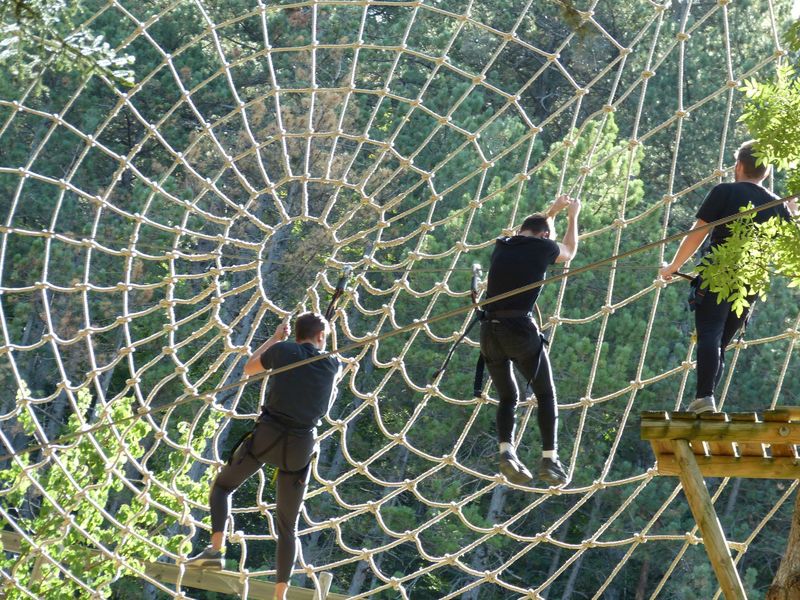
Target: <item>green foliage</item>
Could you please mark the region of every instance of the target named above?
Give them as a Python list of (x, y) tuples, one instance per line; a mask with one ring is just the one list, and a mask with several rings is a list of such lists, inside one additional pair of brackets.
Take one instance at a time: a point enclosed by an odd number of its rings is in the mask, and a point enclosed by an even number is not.
[[(403, 276), (412, 290), (427, 290), (445, 276), (425, 268), (449, 268), (455, 240), (483, 246), (465, 255), (446, 283), (454, 292), (468, 290), (470, 263), (488, 264), (490, 240), (528, 212), (544, 209), (558, 191), (582, 181), (582, 232), (610, 229), (583, 239), (574, 267), (661, 237), (661, 210), (632, 221), (655, 206), (675, 174), (675, 191), (705, 178), (715, 163), (726, 110), (698, 108), (683, 126), (678, 171), (671, 173), (674, 127), (643, 139), (642, 133), (674, 116), (678, 64), (658, 51), (658, 75), (648, 81), (645, 110), (638, 115), (638, 102), (619, 101), (651, 59), (631, 53), (613, 98), (602, 88), (615, 78), (608, 73), (583, 100), (577, 124), (568, 108), (557, 120), (552, 114), (618, 56), (618, 50), (581, 12), (586, 2), (543, 3), (523, 16), (514, 4), (475, 2), (472, 17), (553, 51), (574, 82), (549, 69), (538, 82), (528, 81), (543, 59), (509, 42), (486, 75), (492, 87), (516, 93), (526, 118), (490, 87), (473, 88), (450, 116), (452, 124), (470, 133), (503, 111), (473, 142), (442, 163), (465, 139), (446, 127), (427, 143), (436, 121), (408, 103), (424, 91), (424, 109), (446, 115), (471, 85), (445, 67), (429, 82), (432, 70), (420, 56), (375, 50), (396, 47), (410, 28), (408, 47), (440, 56), (459, 23), (436, 13), (391, 6), (286, 7), (267, 2), (268, 43), (279, 49), (312, 44), (312, 16), (321, 46), (365, 39), (356, 64), (353, 50), (317, 49), (316, 85), (383, 90), (392, 71), (391, 97), (316, 93), (313, 129), (321, 133), (340, 129), (376, 141), (393, 141), (391, 154), (368, 142), (360, 150), (342, 141), (279, 145), (270, 68), (283, 88), (310, 86), (310, 52), (263, 52), (264, 30), (260, 15), (239, 20), (255, 6), (248, 0), (203, 4), (216, 31), (255, 139), (264, 144), (258, 161), (240, 118), (220, 120), (236, 106), (209, 35), (183, 46), (210, 30), (194, 4), (154, 0), (132, 9), (138, 19), (164, 10), (129, 47), (147, 84), (129, 100), (143, 120), (123, 110), (97, 137), (107, 148), (126, 156), (164, 191), (155, 193), (142, 176), (123, 177), (110, 188), (110, 175), (120, 164), (91, 153), (74, 173), (76, 140), (64, 127), (53, 128), (32, 169), (108, 197), (112, 207), (148, 217), (165, 228), (140, 227), (69, 193), (54, 226), (52, 189), (8, 174), (0, 178), (0, 196), (11, 199), (22, 185), (20, 208), (8, 225), (34, 231), (50, 228), (78, 240), (91, 237), (114, 251), (129, 246), (159, 255), (174, 245), (198, 260), (137, 260), (130, 283), (156, 285), (176, 273), (177, 282), (127, 295), (130, 323), (90, 338), (102, 366), (117, 356), (123, 334), (137, 344), (133, 371), (125, 359), (114, 367), (104, 398), (129, 394), (126, 381), (135, 375), (156, 406), (184, 393), (184, 381), (162, 349), (173, 344), (191, 383), (211, 372), (208, 387), (222, 383), (217, 321), (235, 325), (231, 338), (252, 327), (240, 294), (231, 293), (213, 314), (198, 311), (210, 293), (229, 292), (252, 281), (253, 271), (207, 274), (218, 263), (198, 259), (203, 252), (228, 249), (210, 241), (220, 234), (252, 242), (265, 236), (207, 190), (207, 184), (175, 163), (173, 151), (266, 224), (283, 222), (268, 198), (244, 192), (178, 91), (179, 85), (157, 47), (169, 54), (182, 84), (192, 89), (191, 104), (208, 122), (246, 180), (262, 189), (261, 165), (281, 174), (284, 149), (295, 172), (344, 178), (365, 188), (280, 184), (276, 195), (288, 213), (316, 215), (335, 197), (327, 222), (358, 233), (429, 198), (427, 186), (407, 196), (409, 169), (396, 174), (395, 152), (436, 173), (436, 190), (448, 190), (431, 213), (422, 210), (387, 230), (375, 259), (389, 263), (404, 261), (412, 251), (446, 256), (417, 262), (412, 273), (369, 273), (363, 276), (380, 292)], [(202, 522), (213, 468), (196, 456), (213, 462), (249, 424), (237, 420), (223, 442), (226, 418), (202, 403), (188, 403), (165, 414), (159, 438), (142, 429), (123, 430), (137, 466), (125, 462), (116, 439), (99, 435), (99, 449), (82, 439), (27, 476), (22, 469), (39, 457), (21, 457), (2, 477), (3, 500), (27, 508), (21, 523), (57, 561), (83, 578), (106, 596), (115, 577), (114, 596), (142, 598), (142, 581), (99, 560), (76, 525), (130, 562), (156, 558), (156, 547), (123, 532), (120, 525), (173, 552), (185, 550), (191, 534), (173, 516), (191, 513)], [(562, 317), (589, 321), (558, 327), (551, 357), (561, 405), (618, 391), (639, 375), (652, 378), (685, 360), (688, 322), (676, 285), (663, 290), (646, 357), (641, 343), (654, 307), (645, 298), (618, 310), (603, 326), (593, 316), (600, 302), (615, 302), (643, 289), (655, 274), (623, 266), (572, 277), (564, 293)], [(446, 346), (420, 333), (407, 353), (408, 334), (388, 339), (361, 359), (354, 386), (366, 394), (385, 382), (376, 406), (354, 416), (363, 401), (343, 387), (332, 417), (348, 418), (347, 430), (322, 443), (318, 472), (337, 483), (338, 499), (327, 493), (309, 495), (306, 513), (318, 523), (349, 513), (338, 502), (359, 503), (392, 491), (354, 473), (342, 453), (364, 462), (391, 443), (376, 421), (393, 434), (409, 424)], [(412, 480), (424, 472), (470, 427), (456, 459), (480, 473), (494, 473), (494, 406), (468, 404), (477, 349), (465, 343), (459, 348), (440, 389), (459, 404), (430, 397), (406, 437), (424, 456), (400, 447), (369, 464), (370, 471), (384, 481)], [(675, 376), (638, 390), (632, 409), (621, 396), (589, 409), (562, 409), (559, 435), (563, 455), (579, 452), (573, 485), (640, 475), (653, 464), (631, 421), (619, 423), (624, 410), (661, 409), (675, 396)], [(98, 287), (126, 281), (123, 258), (95, 251), (86, 274), (86, 254), (38, 237), (7, 235), (3, 286), (14, 287), (42, 279), (68, 287), (85, 277)], [(496, 487), (425, 531), (419, 544), (432, 557), (459, 551), (475, 540), (474, 527), (489, 528), (528, 508), (539, 496)], [(260, 272), (259, 294), (278, 305), (295, 304), (313, 284), (279, 264), (304, 262), (315, 276), (329, 255), (329, 247), (315, 245), (313, 223), (287, 223), (287, 240), (258, 254), (279, 266)], [(379, 509), (385, 526), (399, 535), (445, 513), (423, 502), (458, 502), (487, 481), (449, 467)], [(467, 297), (374, 293), (359, 285), (358, 305), (347, 306), (347, 328), (357, 336), (463, 305)], [(36, 98), (42, 112), (61, 114), (77, 78), (53, 77), (34, 37), (16, 36), (5, 62), (19, 79), (0, 81), (2, 98), (21, 98), (25, 79), (43, 73), (44, 86), (66, 85), (64, 94)], [(694, 33), (685, 63), (685, 104), (690, 105), (720, 85), (709, 72), (726, 64), (724, 43), (701, 28)], [(629, 598), (650, 563), (647, 598), (669, 565), (663, 541), (641, 545), (605, 594)], [(775, 347), (765, 344), (741, 354), (731, 402), (749, 409), (773, 392), (762, 372)], [(626, 539), (647, 525), (675, 485), (660, 477), (646, 486), (632, 507), (609, 524), (608, 537)], [(318, 565), (337, 561), (335, 591), (345, 592), (357, 567), (328, 528), (302, 534), (305, 562)], [(120, 100), (96, 79), (74, 99), (66, 119), (82, 132), (95, 133)], [(496, 37), (467, 23), (447, 54), (453, 66), (478, 74), (501, 47)], [(598, 3), (594, 18), (624, 45), (653, 18), (648, 2)], [(700, 546), (664, 585), (664, 598), (712, 597), (713, 575)], [(764, 10), (737, 2), (748, 18), (730, 20), (738, 56), (733, 72), (743, 72), (772, 51), (772, 40), (749, 31)], [(274, 488), (254, 477), (237, 492), (233, 505), (260, 509), (234, 514), (235, 530), (266, 534), (262, 503), (274, 502)], [(8, 337), (21, 345), (42, 312), (40, 293), (2, 295)], [(598, 516), (580, 508), (553, 537), (574, 544), (591, 537), (619, 505), (625, 485), (613, 487)], [(544, 541), (505, 570), (523, 586), (563, 563), (571, 553)], [(51, 128), (19, 116), (10, 120), (5, 165), (24, 165)], [(574, 563), (546, 592), (555, 599), (574, 571), (577, 597), (607, 575), (613, 550), (605, 548)], [(498, 568), (523, 548), (513, 534), (498, 533), (458, 560), (479, 572)], [(343, 521), (337, 532), (351, 548), (375, 548), (393, 542), (369, 514)], [(436, 568), (407, 590), (414, 599), (441, 598), (470, 579), (461, 568)], [(543, 531), (572, 508), (575, 496), (550, 497), (511, 529), (515, 535)], [(402, 576), (426, 564), (416, 543), (403, 543), (375, 556), (372, 563), (384, 574)], [(770, 579), (781, 532), (750, 546), (747, 590)], [(102, 0), (83, 0), (88, 15), (108, 6), (91, 28), (126, 40), (136, 24)], [(112, 325), (121, 312), (122, 294), (86, 294), (92, 327)], [(43, 414), (56, 400), (20, 412), (21, 436), (33, 434), (38, 417), (58, 435), (75, 431), (77, 415), (50, 421)], [(283, 128), (304, 133), (309, 127), (307, 95), (280, 94)], [(29, 0), (27, 6), (54, 6), (52, 27), (65, 40), (83, 16), (76, 4)], [(663, 512), (651, 533), (683, 533), (694, 525), (686, 506), (676, 501)], [(36, 594), (45, 598), (72, 597), (73, 587), (46, 566)], [(273, 541), (248, 540), (246, 568), (273, 566)], [(29, 370), (35, 397), (50, 394), (61, 377), (54, 369)], [(26, 585), (33, 580), (31, 548), (4, 562)], [(55, 294), (50, 309), (55, 329), (83, 319)], [(519, 451), (526, 461), (538, 460), (538, 433), (532, 412)], [(217, 401), (241, 414), (258, 406), (258, 388), (252, 385), (238, 398)], [(738, 506), (761, 505), (776, 493), (743, 485)], [(531, 144), (496, 158), (530, 131), (527, 121), (547, 124)], [(154, 483), (138, 494), (118, 484), (127, 466), (127, 481), (138, 486), (139, 469), (146, 468)], [(61, 346), (65, 368), (80, 377), (90, 368)], [(539, 301), (546, 319), (553, 311), (559, 286), (547, 286)], [(731, 539), (745, 539), (755, 525), (736, 513)], [(339, 260), (358, 260), (369, 251), (356, 243), (338, 251)], [(482, 182), (461, 179), (479, 168), (483, 158), (495, 161)], [(774, 301), (764, 327), (787, 328)], [(431, 327), (437, 335), (449, 335), (463, 323), (457, 318)], [(369, 568), (355, 595), (381, 584)], [(672, 220), (694, 209), (693, 197), (673, 206)], [(480, 598), (505, 598), (509, 590), (484, 585)], [(120, 419), (130, 414), (129, 398), (108, 408)], [(21, 2), (2, 5), (3, 23), (20, 27), (10, 9)], [(668, 18), (662, 40), (672, 39), (680, 20)], [(163, 143), (155, 143), (142, 121), (157, 124)], [(414, 233), (424, 217), (438, 224), (422, 236)], [(493, 196), (472, 214), (463, 208), (486, 194)], [(517, 173), (535, 168), (530, 181), (509, 185)], [(786, 307), (792, 297), (777, 284), (771, 291)], [(597, 371), (590, 386), (585, 373), (598, 353)], [(66, 524), (54, 504), (71, 511), (74, 520)], [(65, 57), (57, 68), (84, 71)], [(402, 372), (386, 362), (404, 354)], [(624, 234), (612, 227), (618, 217), (627, 220)], [(392, 306), (392, 321), (382, 319), (384, 303)], [(599, 112), (609, 100), (618, 105), (613, 113)], [(215, 221), (236, 216), (228, 231)], [(797, 384), (787, 378), (783, 388), (796, 395)], [(174, 320), (181, 325), (165, 335), (163, 327)], [(114, 524), (98, 508), (113, 509)], [(192, 597), (213, 598), (215, 594), (192, 591)], [(209, 324), (208, 334), (188, 339)], [(55, 501), (41, 500), (40, 486)], [(644, 142), (631, 149), (632, 134)], [(394, 589), (375, 597), (395, 598)]]
[[(50, 462), (50, 469), (27, 470), (30, 460), (29, 455), (22, 455), (0, 474), (0, 488), (6, 491), (4, 499), (9, 506), (16, 506), (21, 515), (15, 523), (36, 541), (36, 547), (23, 540), (20, 555), (0, 555), (0, 567), (6, 572), (13, 572), (15, 579), (38, 597), (47, 600), (86, 595), (88, 590), (67, 577), (41, 553), (40, 548), (50, 558), (70, 571), (81, 574), (81, 580), (103, 597), (111, 597), (110, 584), (121, 576), (133, 572), (98, 552), (100, 546), (120, 556), (126, 565), (141, 569), (144, 562), (155, 560), (161, 553), (160, 546), (175, 548), (182, 536), (169, 539), (158, 531), (164, 519), (151, 509), (146, 494), (130, 496), (113, 515), (103, 512), (110, 498), (123, 492), (120, 474), (130, 459), (136, 460), (144, 454), (143, 443), (149, 431), (148, 425), (140, 420), (125, 428), (121, 436), (106, 427), (93, 434), (94, 442), (86, 435), (61, 450), (45, 452)], [(68, 435), (79, 431), (83, 426), (83, 418), (93, 401), (89, 389), (80, 389), (76, 395), (76, 412), (70, 416), (62, 431)], [(107, 418), (115, 421), (132, 417), (131, 398), (121, 398), (105, 408)], [(25, 407), (18, 418), (27, 433), (33, 433), (35, 425), (30, 406), (24, 403), (30, 392), (24, 386), (17, 393), (19, 403)], [(5, 589), (8, 599), (29, 597), (17, 588)]]
[(134, 61), (134, 56), (127, 54), (118, 54), (104, 38), (103, 34), (96, 34), (87, 28), (76, 27), (75, 22), (80, 13), (80, 3), (63, 0), (9, 0), (0, 3), (0, 65), (5, 65), (13, 76), (22, 82), (36, 79), (46, 67), (59, 72), (77, 71), (85, 75), (100, 73), (117, 83), (127, 86), (134, 85), (134, 73), (129, 67)]
[(800, 283), (800, 229), (797, 224), (775, 217), (760, 223), (755, 221), (755, 215), (750, 213), (728, 224), (730, 235), (723, 243), (712, 248), (697, 268), (703, 279), (702, 286), (717, 295), (717, 302), (730, 301), (738, 316), (751, 304), (748, 298), (759, 297), (765, 299), (770, 289), (772, 275), (786, 276), (789, 280), (789, 287), (797, 287)]
[(748, 127), (751, 133), (758, 141), (758, 152), (759, 162), (763, 164), (772, 164), (780, 171), (790, 171), (787, 186), (791, 193), (800, 192), (800, 175), (796, 170), (800, 157), (800, 120), (796, 119), (800, 111), (800, 80), (795, 69), (789, 65), (784, 65), (778, 68), (775, 78), (770, 81), (747, 80), (742, 88), (747, 98), (744, 110), (740, 118)]
[[(764, 223), (756, 223), (752, 215), (728, 224), (731, 235), (724, 243), (714, 248), (699, 267), (704, 279), (703, 286), (718, 294), (718, 301), (730, 300), (738, 315), (748, 306), (748, 296), (765, 298), (771, 286), (772, 274), (788, 277), (790, 287), (797, 287), (800, 270), (800, 237), (796, 223), (789, 223), (773, 218)], [(800, 193), (800, 121), (797, 117), (800, 112), (800, 81), (796, 64), (785, 64), (778, 67), (775, 77), (770, 80), (749, 79), (742, 87), (746, 100), (740, 120), (746, 124), (751, 134), (757, 141), (757, 155), (759, 164), (771, 164), (780, 172), (786, 172), (786, 188), (790, 194)], [(793, 51), (800, 51), (800, 21), (796, 21), (787, 31), (787, 42)]]

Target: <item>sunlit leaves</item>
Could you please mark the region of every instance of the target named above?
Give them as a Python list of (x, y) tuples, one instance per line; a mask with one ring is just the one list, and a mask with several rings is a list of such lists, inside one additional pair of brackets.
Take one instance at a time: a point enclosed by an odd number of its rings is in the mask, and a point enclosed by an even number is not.
[(73, 21), (80, 11), (79, 4), (62, 0), (12, 0), (0, 3), (0, 64), (7, 68), (15, 78), (23, 82), (36, 79), (46, 67), (62, 72), (78, 71), (86, 75), (98, 73), (119, 84), (130, 86), (134, 81), (133, 71), (129, 68), (135, 58), (127, 54), (118, 54), (105, 39), (103, 35), (96, 34), (87, 29), (76, 27)]
[(797, 287), (800, 283), (800, 229), (796, 223), (774, 217), (763, 223), (754, 222), (754, 214), (748, 214), (729, 224), (730, 236), (721, 244), (712, 248), (698, 268), (703, 280), (702, 286), (717, 295), (717, 302), (729, 301), (738, 316), (751, 304), (748, 298), (759, 297), (763, 300), (769, 292), (773, 275), (783, 275), (790, 279), (789, 287)]

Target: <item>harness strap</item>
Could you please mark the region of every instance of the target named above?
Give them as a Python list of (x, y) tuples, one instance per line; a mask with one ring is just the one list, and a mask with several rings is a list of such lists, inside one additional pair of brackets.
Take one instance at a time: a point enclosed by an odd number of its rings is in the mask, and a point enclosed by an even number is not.
[(336, 304), (346, 289), (347, 283), (352, 275), (352, 271), (351, 267), (347, 266), (343, 270), (341, 276), (338, 281), (331, 300), (325, 313), (326, 320), (329, 321), (333, 318), (336, 308)]
[(457, 347), (471, 331), (477, 323), (483, 319), (483, 315), (482, 311), (476, 310), (472, 320), (468, 325), (465, 330), (452, 345), (447, 354), (445, 359), (439, 369), (436, 370), (433, 375), (433, 379), (435, 379), (445, 371)]
[(478, 359), (475, 368), (473, 387), (473, 397), (480, 397), (483, 389), (485, 366), (485, 359), (482, 353), (479, 353)]
[[(457, 347), (465, 338), (479, 321), (483, 319), (485, 313), (481, 310), (476, 308), (472, 319), (464, 331), (451, 346), (440, 368), (435, 371), (432, 377), (434, 380), (445, 371)], [(474, 263), (472, 268), (471, 291), (471, 298), (474, 305), (478, 302), (480, 281), (482, 277), (482, 269), (480, 263)]]

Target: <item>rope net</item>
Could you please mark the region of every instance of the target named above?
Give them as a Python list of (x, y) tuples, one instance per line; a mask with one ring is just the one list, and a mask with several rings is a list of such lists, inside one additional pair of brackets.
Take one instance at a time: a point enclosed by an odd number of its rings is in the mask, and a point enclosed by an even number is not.
[[(0, 181), (3, 211), (0, 275), (2, 474), (0, 513), (5, 530), (21, 537), (19, 553), (3, 555), (2, 590), (9, 597), (106, 597), (129, 577), (153, 595), (188, 598), (202, 593), (182, 582), (163, 584), (144, 565), (156, 559), (181, 565), (193, 541), (208, 535), (207, 489), (233, 442), (253, 423), (267, 380), (237, 386), (246, 357), (282, 319), (302, 308), (324, 311), (344, 267), (354, 272), (334, 319), (333, 347), (349, 346), (338, 400), (320, 430), (320, 448), (301, 519), (302, 550), (294, 583), (308, 587), (323, 570), (334, 574), (333, 590), (357, 598), (634, 598), (720, 597), (677, 479), (655, 477), (653, 455), (638, 438), (638, 411), (679, 408), (693, 369), (690, 316), (684, 310), (684, 285), (655, 281), (664, 247), (544, 287), (541, 300), (558, 390), (560, 454), (571, 476), (564, 489), (513, 486), (497, 473), (492, 387), (473, 399), (471, 383), (478, 341), (468, 337), (443, 376), (430, 377), (470, 318), (469, 312), (414, 328), (413, 324), (469, 304), (472, 262), (487, 266), (493, 240), (563, 192), (583, 198), (581, 246), (573, 268), (686, 229), (705, 191), (732, 171), (732, 150), (747, 133), (736, 126), (741, 80), (771, 71), (784, 53), (778, 39), (788, 2), (561, 3), (414, 1), (343, 1), (218, 3), (116, 0), (97, 6), (84, 23), (136, 58), (136, 85), (124, 90), (98, 75), (88, 80), (50, 71), (20, 95), (0, 98)], [(729, 355), (720, 403), (737, 410), (762, 410), (795, 400), (799, 312), (787, 289), (774, 289), (768, 306)], [(780, 553), (794, 482), (711, 480), (712, 493), (743, 577), (751, 587)], [(272, 571), (274, 489), (269, 466), (236, 493), (227, 556), (244, 585)], [(540, 456), (534, 397), (517, 410), (520, 457), (532, 463)]]

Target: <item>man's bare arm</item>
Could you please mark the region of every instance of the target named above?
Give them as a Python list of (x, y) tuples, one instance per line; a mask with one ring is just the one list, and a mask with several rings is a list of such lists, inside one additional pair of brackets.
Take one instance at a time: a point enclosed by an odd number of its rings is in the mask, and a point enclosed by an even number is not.
[(697, 219), (692, 229), (683, 239), (671, 263), (661, 268), (659, 274), (663, 279), (668, 280), (672, 279), (673, 274), (677, 272), (694, 254), (701, 245), (709, 233), (709, 229), (697, 229), (707, 224), (707, 222), (701, 219)]
[(276, 328), (275, 333), (252, 354), (244, 367), (244, 375), (251, 376), (265, 371), (260, 359), (263, 353), (275, 344), (288, 338), (290, 331), (290, 326), (287, 320)]
[(581, 202), (577, 199), (570, 199), (567, 209), (567, 229), (560, 243), (558, 243), (560, 251), (559, 255), (556, 259), (555, 263), (562, 263), (570, 261), (576, 254), (578, 246), (578, 218), (581, 208)]

